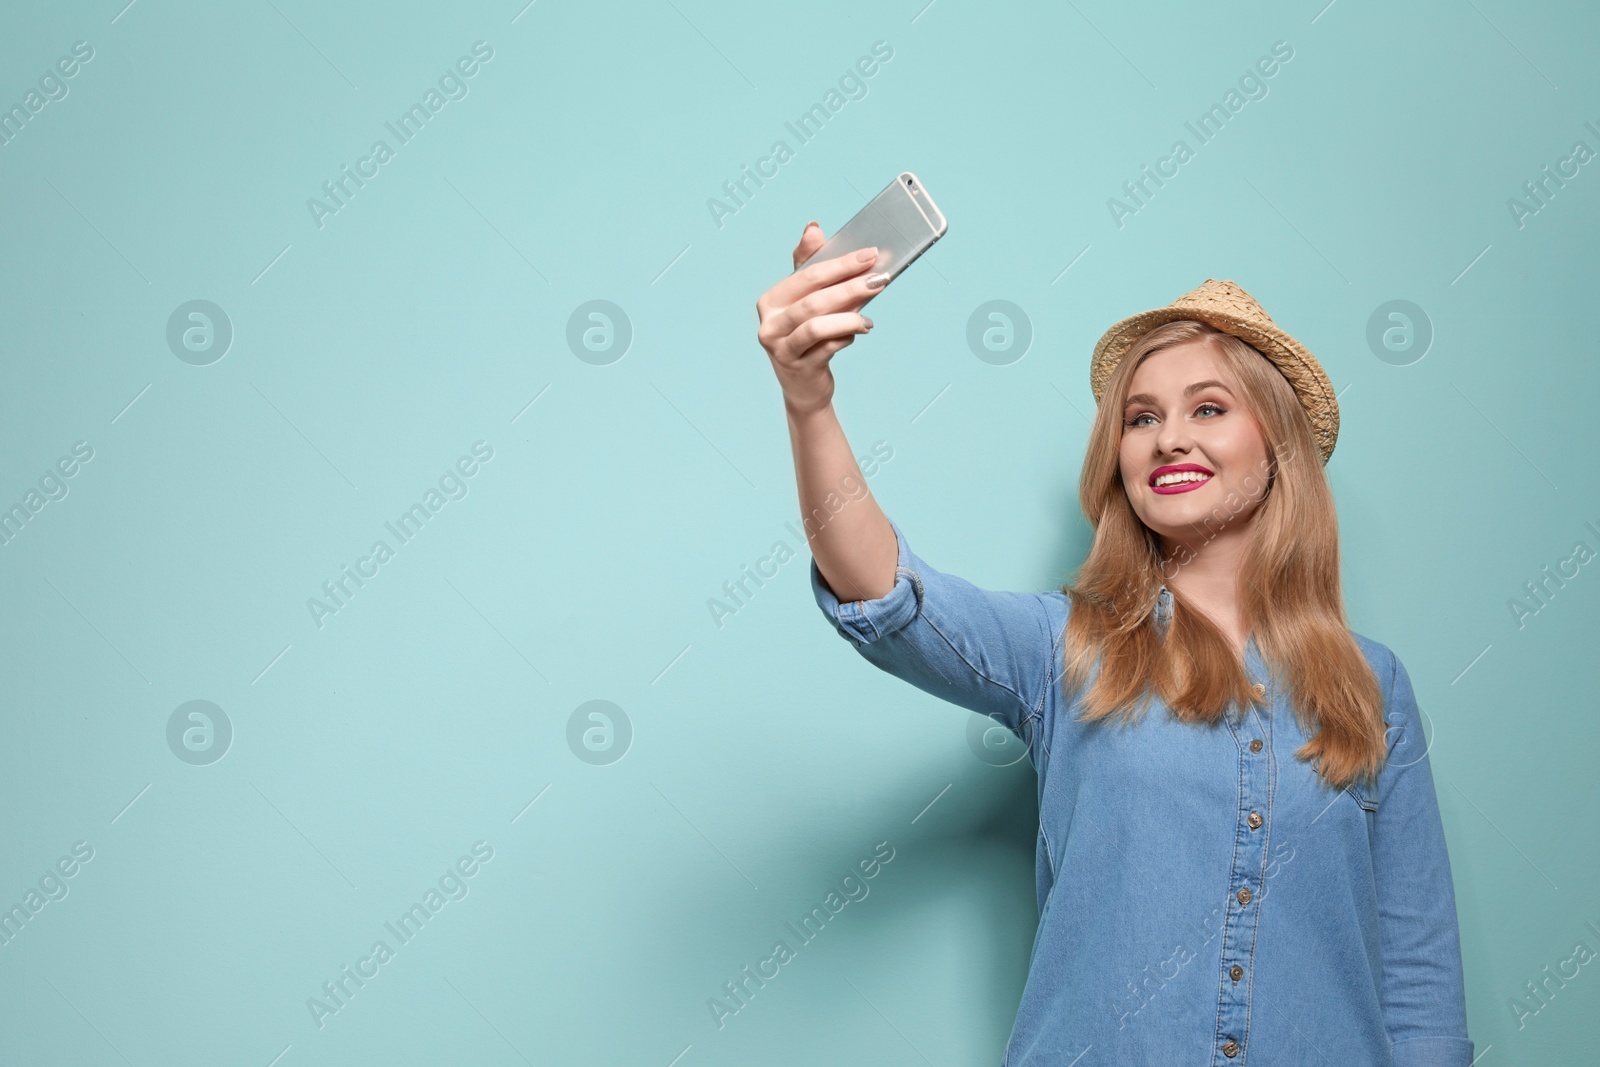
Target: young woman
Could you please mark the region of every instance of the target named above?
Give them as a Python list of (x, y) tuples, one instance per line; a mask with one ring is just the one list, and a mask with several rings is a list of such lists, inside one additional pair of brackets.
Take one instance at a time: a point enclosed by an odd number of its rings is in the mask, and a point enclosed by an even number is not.
[[(1335, 507), (1323, 468), (1338, 436), (1336, 397), (1318, 361), (1233, 283), (1211, 280), (1168, 306), (1121, 320), (1098, 342), (1090, 366), (1098, 408), (1082, 471), (1079, 502), (1096, 536), (1075, 583), (1046, 593), (990, 592), (927, 564), (869, 495), (832, 406), (831, 357), (872, 326), (858, 310), (882, 282), (870, 250), (797, 270), (759, 298), (760, 336), (784, 392), (816, 601), (839, 633), (869, 662), (942, 699), (993, 717), (1023, 740), (1038, 777), (1037, 891), (1040, 917), (1023, 996), (1004, 1058), (1008, 1066), (1470, 1067), (1452, 878), (1418, 709), (1407, 670), (1386, 646), (1346, 629), (1341, 593)], [(793, 254), (798, 265), (824, 242), (813, 222)]]

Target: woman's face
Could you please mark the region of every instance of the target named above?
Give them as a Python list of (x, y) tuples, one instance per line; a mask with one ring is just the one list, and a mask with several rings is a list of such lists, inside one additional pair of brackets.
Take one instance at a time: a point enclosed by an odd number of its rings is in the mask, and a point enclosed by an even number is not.
[(1120, 447), (1120, 472), (1125, 491), (1138, 517), (1170, 546), (1181, 544), (1195, 548), (1223, 532), (1238, 533), (1254, 514), (1266, 492), (1270, 468), (1265, 439), (1253, 415), (1245, 409), (1237, 385), (1207, 342), (1189, 341), (1154, 353), (1137, 366), (1129, 386)]

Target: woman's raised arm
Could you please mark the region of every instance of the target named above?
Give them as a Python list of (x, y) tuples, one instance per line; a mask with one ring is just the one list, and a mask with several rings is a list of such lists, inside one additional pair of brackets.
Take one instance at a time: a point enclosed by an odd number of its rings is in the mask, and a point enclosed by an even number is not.
[[(1054, 679), (1067, 604), (1059, 594), (993, 592), (931, 567), (910, 550), (901, 531), (885, 515), (870, 494), (832, 406), (833, 384), (828, 359), (871, 326), (858, 309), (879, 286), (868, 285), (875, 254), (824, 261), (795, 272), (768, 290), (757, 303), (762, 322), (760, 337), (783, 387), (803, 518), (813, 556), (812, 583), (815, 598), (837, 631), (867, 660), (925, 691), (964, 708), (989, 715), (1033, 744), (1030, 724), (1040, 719)], [(824, 243), (820, 229), (811, 223), (793, 254), (797, 265)]]
[[(877, 250), (867, 249), (799, 269), (772, 286), (756, 301), (760, 324), (757, 337), (769, 356), (781, 386), (790, 430), (802, 518), (814, 560), (831, 588), (848, 601), (883, 596), (894, 584), (897, 556), (896, 539), (887, 519), (869, 492), (832, 405), (834, 383), (829, 364), (831, 357), (873, 326), (858, 310), (882, 286), (882, 277), (871, 273)], [(810, 223), (792, 254), (796, 267), (825, 242), (819, 225)]]

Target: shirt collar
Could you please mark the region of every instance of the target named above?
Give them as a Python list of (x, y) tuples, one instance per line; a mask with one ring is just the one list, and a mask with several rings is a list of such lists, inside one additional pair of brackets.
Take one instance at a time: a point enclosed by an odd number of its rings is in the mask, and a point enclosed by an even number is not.
[[(1266, 679), (1267, 671), (1253, 632), (1247, 638), (1244, 654), (1246, 672), (1253, 679)], [(1173, 595), (1166, 585), (1162, 584), (1159, 588), (1155, 612), (1155, 620), (1159, 632), (1164, 632), (1172, 617), (1174, 601)]]

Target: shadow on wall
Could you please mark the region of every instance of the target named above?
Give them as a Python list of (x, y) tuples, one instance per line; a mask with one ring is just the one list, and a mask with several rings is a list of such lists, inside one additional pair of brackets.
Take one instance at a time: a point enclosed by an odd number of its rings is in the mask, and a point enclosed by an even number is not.
[[(957, 755), (903, 771), (900, 783), (878, 794), (907, 799), (904, 818), (885, 819), (882, 832), (837, 838), (818, 833), (813, 816), (784, 834), (781, 859), (786, 876), (782, 887), (762, 881), (760, 905), (739, 905), (741, 934), (728, 930), (725, 942), (735, 955), (714, 963), (696, 951), (695, 974), (683, 974), (697, 994), (699, 1039), (715, 1042), (723, 1032), (770, 1028), (802, 1005), (818, 1005), (817, 982), (845, 977), (903, 1029), (937, 1020), (937, 1029), (977, 1053), (997, 1055), (1007, 1041), (1025, 983), (1038, 918), (1034, 861), (1038, 822), (1035, 772), (1028, 761), (996, 768), (971, 757), (958, 741)], [(964, 732), (968, 711), (925, 698), (929, 731)], [(704, 930), (707, 914), (657, 914), (650, 924), (653, 929)], [(658, 902), (702, 899), (704, 890), (680, 880), (651, 894)], [(860, 860), (880, 859), (892, 849), (893, 858), (841, 889), (841, 877)], [(825, 1002), (840, 1005), (859, 1000), (857, 992), (844, 983)], [(952, 786), (912, 824), (920, 798), (938, 792), (947, 781)], [(796, 930), (815, 906), (815, 929)], [(780, 938), (793, 951), (780, 955), (772, 953)], [(824, 901), (833, 891), (834, 915)]]

